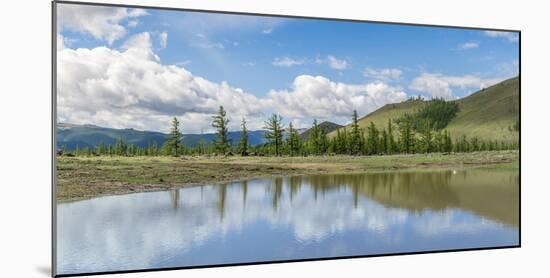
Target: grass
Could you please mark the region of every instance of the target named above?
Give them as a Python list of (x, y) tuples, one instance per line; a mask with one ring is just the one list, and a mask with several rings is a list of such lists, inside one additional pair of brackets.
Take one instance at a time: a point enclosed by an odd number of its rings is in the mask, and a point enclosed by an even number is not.
[(64, 202), (101, 196), (137, 192), (165, 190), (198, 184), (208, 184), (262, 177), (299, 175), (329, 173), (355, 173), (409, 169), (415, 169), (479, 167), (493, 167), (497, 168), (518, 167), (518, 151), (502, 151), (498, 152), (483, 152), (456, 154), (434, 154), (379, 156), (360, 157), (348, 156), (294, 157), (129, 157), (57, 157), (57, 201)]
[[(446, 128), (455, 140), (466, 134), (467, 138), (477, 137), (483, 140), (496, 140), (510, 142), (518, 142), (519, 138), (519, 133), (508, 129), (514, 125), (519, 116), (519, 79), (516, 77), (502, 82), (472, 94), (464, 98), (457, 100), (460, 109), (457, 115), (449, 124)], [(416, 100), (392, 104), (388, 104), (358, 120), (358, 125), (364, 129), (372, 122), (380, 129), (387, 128), (388, 119), (394, 120), (406, 113), (413, 113), (420, 109), (427, 102)], [(336, 131), (329, 133), (329, 137), (335, 136)], [(350, 130), (349, 124), (346, 129)]]

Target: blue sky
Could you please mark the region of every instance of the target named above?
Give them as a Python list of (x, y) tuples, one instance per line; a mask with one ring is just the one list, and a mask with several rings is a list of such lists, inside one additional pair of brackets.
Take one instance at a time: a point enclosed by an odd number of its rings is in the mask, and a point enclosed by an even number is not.
[[(84, 6), (62, 4), (58, 14), (58, 26), (62, 47), (58, 47), (58, 56), (81, 59), (58, 64), (58, 77), (71, 76), (65, 87), (74, 89), (69, 92), (60, 88), (61, 100), (61, 120), (78, 123), (86, 121), (114, 127), (126, 126), (141, 129), (166, 130), (167, 126), (160, 123), (162, 117), (182, 116), (190, 132), (196, 132), (201, 124), (205, 125), (218, 104), (227, 105), (229, 111), (241, 117), (251, 118), (252, 127), (261, 128), (262, 121), (253, 119), (273, 112), (282, 114), (286, 121), (302, 126), (308, 126), (314, 118), (344, 123), (354, 108), (364, 115), (387, 103), (398, 101), (410, 96), (441, 97), (452, 99), (465, 96), (482, 88), (518, 74), (518, 37), (516, 33), (387, 24), (217, 14), (147, 9), (143, 10)], [(114, 82), (115, 76), (107, 76), (118, 63), (114, 60), (130, 53), (132, 38), (140, 38), (147, 53), (153, 55), (143, 59), (151, 59), (163, 74), (161, 79), (143, 78), (127, 86)], [(94, 88), (81, 89), (92, 80), (98, 81), (98, 76), (65, 72), (70, 69), (89, 67), (98, 51), (84, 57), (77, 49), (97, 50), (102, 47), (112, 55), (113, 63), (103, 65), (106, 70), (100, 76), (106, 83)], [(179, 105), (167, 105), (166, 98), (157, 97), (179, 87), (175, 85), (160, 92), (151, 89), (150, 82), (173, 82), (185, 88), (178, 101)], [(79, 106), (69, 94), (79, 94), (81, 98), (109, 96), (112, 104), (98, 103), (97, 110), (77, 111)], [(124, 94), (137, 100), (115, 113), (112, 93)], [(121, 88), (143, 82), (143, 87), (135, 88), (152, 94), (136, 93)], [(252, 95), (255, 99), (250, 104), (261, 108), (244, 110), (240, 108)], [(170, 79), (180, 69), (185, 71), (178, 78)], [(157, 121), (142, 118), (147, 115), (157, 116)], [(156, 72), (144, 64), (143, 72)], [(118, 88), (117, 92), (102, 92), (107, 88)], [(228, 89), (226, 95), (220, 96), (221, 87)], [(333, 110), (329, 102), (340, 103)], [(202, 92), (207, 99), (196, 99)], [(203, 104), (194, 107), (193, 99)], [(209, 81), (205, 86), (199, 79)], [(76, 112), (81, 116), (71, 117)]]

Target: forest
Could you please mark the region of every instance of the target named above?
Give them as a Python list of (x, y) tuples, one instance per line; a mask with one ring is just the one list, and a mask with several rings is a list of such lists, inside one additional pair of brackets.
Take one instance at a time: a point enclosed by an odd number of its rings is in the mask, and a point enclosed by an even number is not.
[[(70, 151), (65, 147), (58, 151), (58, 155), (71, 156), (179, 156), (183, 155), (244, 156), (294, 156), (351, 155), (356, 156), (431, 153), (469, 152), (518, 149), (520, 144), (494, 140), (482, 140), (476, 137), (468, 138), (464, 135), (454, 141), (445, 127), (456, 115), (459, 110), (458, 103), (435, 98), (413, 113), (405, 114), (393, 120), (389, 118), (386, 126), (379, 127), (372, 123), (364, 129), (359, 127), (357, 111), (351, 112), (351, 125), (337, 130), (335, 136), (328, 136), (326, 132), (319, 127), (318, 121), (314, 119), (308, 138), (302, 138), (291, 122), (286, 127), (280, 115), (274, 114), (264, 122), (265, 136), (267, 143), (255, 146), (250, 145), (248, 141), (248, 132), (246, 118), (241, 120), (241, 139), (233, 145), (228, 138), (228, 129), (229, 119), (223, 106), (219, 107), (217, 114), (212, 119), (212, 127), (216, 129), (216, 140), (212, 142), (199, 142), (198, 146), (192, 147), (181, 144), (182, 135), (180, 121), (174, 117), (171, 123), (171, 130), (167, 139), (161, 146), (151, 142), (146, 148), (125, 143), (120, 137), (114, 145), (101, 143), (94, 147), (77, 148)], [(519, 131), (519, 124), (515, 129)]]

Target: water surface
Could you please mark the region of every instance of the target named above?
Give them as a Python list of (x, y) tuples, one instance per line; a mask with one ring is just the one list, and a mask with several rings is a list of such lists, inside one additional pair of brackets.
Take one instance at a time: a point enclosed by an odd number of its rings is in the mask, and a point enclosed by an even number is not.
[(456, 171), (393, 172), (387, 173), (326, 175), (249, 180), (221, 185), (205, 185), (164, 192), (141, 193), (104, 197), (58, 205), (57, 242), (59, 274), (189, 266), (362, 255), (518, 245), (519, 197), (519, 173), (515, 170), (490, 170), (472, 169)]

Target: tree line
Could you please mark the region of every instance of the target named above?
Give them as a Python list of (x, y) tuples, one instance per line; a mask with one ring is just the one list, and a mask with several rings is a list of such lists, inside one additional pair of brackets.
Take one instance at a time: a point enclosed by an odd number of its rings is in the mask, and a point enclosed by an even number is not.
[(199, 155), (284, 156), (333, 155), (381, 155), (427, 153), (439, 152), (446, 153), (519, 149), (518, 143), (511, 143), (494, 140), (482, 140), (476, 137), (467, 138), (464, 134), (459, 139), (453, 140), (450, 133), (444, 129), (458, 111), (458, 106), (453, 102), (447, 102), (441, 99), (431, 101), (414, 114), (406, 114), (393, 121), (389, 118), (386, 126), (378, 127), (372, 122), (365, 128), (360, 128), (357, 111), (352, 111), (351, 126), (337, 129), (334, 135), (330, 137), (319, 125), (315, 118), (307, 139), (302, 138), (291, 122), (287, 128), (283, 123), (283, 119), (280, 115), (274, 114), (264, 122), (266, 144), (255, 146), (249, 144), (246, 118), (241, 120), (241, 137), (235, 145), (230, 142), (228, 134), (228, 125), (230, 121), (224, 108), (220, 106), (218, 112), (212, 119), (212, 127), (216, 129), (216, 140), (206, 143), (202, 141), (196, 146), (190, 147), (182, 144), (182, 134), (180, 130), (180, 123), (177, 118), (173, 118), (170, 132), (162, 147), (153, 142), (146, 147), (141, 147), (126, 143), (120, 137), (115, 144), (101, 144), (92, 148), (86, 147), (69, 151), (64, 147), (59, 154), (85, 156), (101, 155), (120, 156), (161, 156)]

